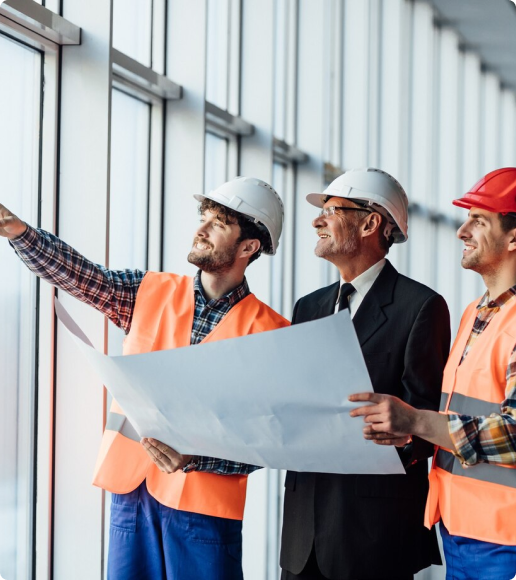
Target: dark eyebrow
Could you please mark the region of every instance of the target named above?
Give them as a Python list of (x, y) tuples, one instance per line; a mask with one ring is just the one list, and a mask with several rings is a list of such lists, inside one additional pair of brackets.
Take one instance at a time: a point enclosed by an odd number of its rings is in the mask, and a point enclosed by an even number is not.
[(475, 219), (479, 219), (479, 218), (484, 220), (490, 222), (490, 217), (483, 214), (475, 213), (470, 213), (469, 217)]

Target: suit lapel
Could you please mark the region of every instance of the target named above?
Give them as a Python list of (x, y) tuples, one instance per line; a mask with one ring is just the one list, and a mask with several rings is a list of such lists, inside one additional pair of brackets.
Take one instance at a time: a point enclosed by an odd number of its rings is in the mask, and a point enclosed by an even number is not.
[(361, 346), (363, 346), (372, 335), (387, 321), (387, 317), (383, 310), (383, 306), (392, 303), (394, 288), (398, 274), (388, 260), (369, 291), (366, 295), (353, 319), (353, 323)]
[(340, 282), (336, 282), (327, 288), (326, 292), (324, 294), (320, 299), (316, 307), (314, 315), (314, 319), (316, 319), (324, 317), (334, 313), (338, 294), (340, 286)]

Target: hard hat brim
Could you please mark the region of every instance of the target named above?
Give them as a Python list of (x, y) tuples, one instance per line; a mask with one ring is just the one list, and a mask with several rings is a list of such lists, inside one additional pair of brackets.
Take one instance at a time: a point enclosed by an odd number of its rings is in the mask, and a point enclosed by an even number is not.
[(306, 200), (312, 205), (316, 207), (321, 208), (324, 206), (324, 200), (327, 196), (326, 194), (322, 193), (311, 193), (306, 196)]
[(494, 213), (510, 213), (512, 210), (502, 210), (496, 209), (489, 207), (475, 196), (470, 195), (459, 198), (452, 201), (452, 204), (458, 207), (460, 207), (468, 210), (475, 207), (481, 209)]

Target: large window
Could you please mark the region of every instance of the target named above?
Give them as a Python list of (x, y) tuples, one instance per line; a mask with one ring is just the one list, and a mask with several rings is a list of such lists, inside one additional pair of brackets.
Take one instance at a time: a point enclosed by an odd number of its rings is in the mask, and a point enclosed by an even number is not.
[(145, 65), (150, 67), (152, 63), (152, 49), (151, 45), (152, 31), (153, 0), (113, 0), (113, 46), (120, 51)]
[[(150, 120), (151, 106), (147, 103), (114, 89), (112, 103), (110, 197), (109, 248), (109, 268), (118, 270), (126, 268), (146, 270), (148, 258), (149, 165), (150, 143)], [(113, 355), (121, 355), (124, 332), (110, 324), (109, 329), (109, 352)]]
[[(36, 324), (35, 320), (36, 282), (5, 241), (0, 246), (0, 262), (2, 266), (2, 283), (0, 287), (0, 315), (2, 331), (0, 335), (0, 426), (0, 576), (9, 579), (30, 577), (33, 545), (34, 475), (35, 373)], [(0, 180), (1, 202), (28, 222), (37, 223), (37, 205), (39, 182), (41, 65), (41, 54), (0, 35), (0, 77), (2, 84), (0, 92)]]
[(208, 20), (207, 25), (206, 100), (233, 114), (239, 114), (240, 40), (240, 0), (208, 0)]
[[(148, 245), (149, 211), (151, 105), (113, 88), (112, 103), (111, 137), (110, 208), (109, 233), (109, 267), (116, 270), (129, 269), (147, 270), (148, 266)], [(108, 351), (110, 355), (122, 355), (124, 331), (109, 323), (108, 330)], [(109, 530), (111, 493), (105, 492), (105, 554), (109, 549)], [(111, 406), (112, 397), (107, 392), (107, 408)], [(107, 566), (103, 570), (107, 574)]]
[(147, 246), (149, 186), (150, 120), (151, 106), (114, 88), (112, 104), (110, 205), (110, 267), (115, 269), (128, 268), (146, 269), (147, 265)]
[(205, 191), (208, 192), (225, 182), (228, 178), (228, 139), (220, 137), (207, 132), (206, 137), (206, 150), (205, 173)]

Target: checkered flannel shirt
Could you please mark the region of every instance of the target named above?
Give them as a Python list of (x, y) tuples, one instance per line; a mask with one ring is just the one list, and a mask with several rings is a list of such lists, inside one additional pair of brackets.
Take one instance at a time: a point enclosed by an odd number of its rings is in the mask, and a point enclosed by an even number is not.
[[(458, 458), (466, 465), (474, 465), (481, 462), (488, 463), (511, 465), (516, 464), (516, 345), (509, 359), (506, 374), (505, 398), (500, 407), (500, 413), (477, 417), (464, 415), (450, 414), (448, 424), (451, 437), (455, 447)], [(462, 363), (479, 335), (483, 332), (493, 318), (504, 306), (508, 302), (516, 299), (516, 285), (502, 294), (492, 302), (487, 291), (477, 306), (477, 315), (472, 330), (461, 359)]]
[[(25, 233), (10, 242), (17, 254), (30, 270), (44, 280), (99, 310), (127, 334), (130, 330), (138, 290), (146, 272), (139, 270), (110, 270), (87, 259), (57, 237), (43, 230), (33, 228), (29, 226)], [(218, 299), (208, 300), (205, 295), (198, 272), (194, 279), (195, 310), (191, 338), (191, 345), (197, 344), (207, 336), (228, 312), (236, 304), (250, 293), (246, 280), (230, 292)], [(227, 475), (252, 473), (257, 467), (225, 460), (207, 457), (199, 457), (195, 464), (187, 466), (186, 470), (204, 471)]]

